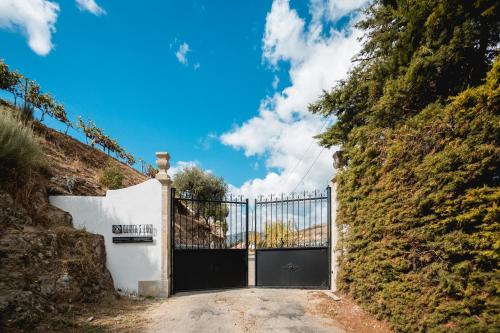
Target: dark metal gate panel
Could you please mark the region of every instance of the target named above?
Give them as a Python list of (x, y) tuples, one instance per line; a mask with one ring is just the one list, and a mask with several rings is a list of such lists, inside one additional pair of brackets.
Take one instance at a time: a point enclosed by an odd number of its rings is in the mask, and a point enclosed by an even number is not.
[(319, 248), (293, 248), (261, 249), (256, 251), (256, 286), (261, 287), (276, 287), (301, 288), (328, 289), (330, 276), (328, 265), (328, 247), (323, 247)]
[(207, 198), (194, 198), (187, 194), (180, 194), (176, 196), (175, 189), (172, 189), (172, 268), (172, 292), (203, 290), (247, 287), (248, 277), (248, 200), (241, 197)]
[(248, 251), (244, 249), (174, 249), (175, 263), (173, 278), (173, 282), (176, 292), (183, 291), (187, 291), (217, 289), (246, 287), (248, 275), (247, 270)]
[(294, 193), (288, 196), (272, 196), (255, 200), (254, 217), (253, 243), (256, 249), (256, 287), (307, 288), (328, 289), (330, 285), (330, 260), (331, 191), (328, 187), (325, 191), (304, 192), (300, 194)]

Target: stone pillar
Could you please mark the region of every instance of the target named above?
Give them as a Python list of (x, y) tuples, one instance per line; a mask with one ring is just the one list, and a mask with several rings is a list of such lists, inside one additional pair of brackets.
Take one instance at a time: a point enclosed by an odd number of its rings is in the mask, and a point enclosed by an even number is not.
[(171, 292), (171, 280), (172, 276), (171, 267), (171, 212), (172, 199), (171, 197), (172, 181), (167, 172), (170, 166), (169, 161), (171, 156), (166, 152), (157, 152), (156, 154), (157, 160), (156, 161), (159, 171), (155, 177), (161, 184), (162, 215), (161, 246), (162, 250), (161, 265), (161, 276), (162, 284), (160, 294), (161, 297), (169, 297)]
[[(337, 291), (337, 285), (336, 281), (338, 270), (338, 259), (341, 253), (337, 249), (337, 244), (339, 240), (339, 228), (336, 221), (338, 205), (337, 196), (337, 185), (336, 176), (330, 181), (331, 193), (331, 237), (331, 281), (330, 285), (333, 292)], [(340, 149), (333, 154), (333, 158), (334, 162), (333, 165), (335, 170), (341, 170), (345, 165), (345, 161), (343, 158), (343, 153)]]
[(337, 192), (337, 183), (334, 178), (330, 181), (331, 193), (331, 203), (330, 201), (331, 209), (331, 229), (330, 227), (331, 235), (331, 281), (330, 285), (333, 292), (337, 291), (336, 279), (338, 271), (338, 255), (337, 246), (339, 236), (338, 233), (338, 227), (336, 223), (337, 207), (337, 198), (336, 200)]

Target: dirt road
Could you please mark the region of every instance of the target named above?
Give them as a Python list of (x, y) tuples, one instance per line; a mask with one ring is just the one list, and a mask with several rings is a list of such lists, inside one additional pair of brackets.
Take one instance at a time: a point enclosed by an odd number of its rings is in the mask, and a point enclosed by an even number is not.
[(334, 300), (331, 292), (314, 290), (274, 289), (245, 288), (233, 290), (191, 293), (180, 293), (168, 299), (145, 299), (124, 297), (108, 303), (92, 304), (79, 308), (65, 316), (49, 320), (33, 332), (112, 333), (194, 333), (198, 332), (209, 333), (241, 332), (250, 333), (282, 332), (383, 333), (391, 333), (387, 323), (377, 320), (363, 310), (347, 295), (342, 296), (341, 300)]
[[(177, 295), (154, 308), (149, 315), (150, 333), (171, 332), (229, 332), (233, 333), (242, 332), (287, 332), (322, 333), (365, 332), (364, 327), (352, 327), (345, 323), (336, 320), (334, 314), (328, 310), (328, 304), (334, 302), (327, 293), (316, 291), (281, 289), (240, 289), (236, 290), (196, 293), (186, 293)], [(377, 321), (373, 323), (363, 323), (368, 325), (366, 332), (388, 332), (382, 327), (377, 327)], [(360, 321), (365, 321), (360, 311), (358, 315)]]

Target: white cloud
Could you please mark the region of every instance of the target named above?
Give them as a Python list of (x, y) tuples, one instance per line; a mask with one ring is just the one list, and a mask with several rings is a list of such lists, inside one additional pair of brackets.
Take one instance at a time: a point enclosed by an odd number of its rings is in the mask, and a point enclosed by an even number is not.
[[(349, 13), (367, 1), (355, 1), (357, 6), (349, 5), (348, 1), (329, 1), (311, 0), (309, 7), (312, 19), (308, 25), (299, 15), (297, 11), (291, 8), (288, 0), (275, 0), (267, 16), (263, 42), (263, 59), (275, 69), (282, 61), (290, 64), (289, 74), (291, 85), (263, 99), (256, 116), (221, 136), (222, 143), (244, 151), (246, 156), (262, 156), (265, 160), (265, 166), (270, 170), (264, 178), (258, 178), (247, 181), (239, 188), (232, 187), (235, 192), (250, 197), (260, 194), (287, 192), (305, 189), (321, 189), (327, 186), (329, 180), (334, 174), (332, 156), (334, 149), (322, 149), (312, 137), (325, 128), (325, 119), (308, 112), (307, 106), (318, 98), (324, 89), (329, 89), (341, 79), (345, 77), (351, 65), (351, 59), (360, 49), (359, 37), (361, 33), (350, 25), (340, 32), (330, 28), (330, 23), (337, 18)], [(327, 17), (319, 8), (328, 9)], [(309, 169), (307, 176), (301, 181)]]
[(201, 149), (205, 151), (209, 150), (211, 148), (213, 141), (217, 140), (218, 139), (218, 135), (212, 132), (211, 132), (205, 137), (201, 138), (198, 140), (198, 144), (195, 146), (197, 149)]
[(28, 44), (33, 51), (40, 55), (47, 55), (53, 47), (51, 39), (52, 35), (55, 31), (55, 24), (57, 20), (59, 11), (59, 4), (46, 0), (0, 0), (0, 28), (12, 29), (14, 30), (19, 29), (28, 39)]
[(280, 81), (279, 77), (276, 74), (273, 79), (272, 86), (275, 91), (278, 87), (278, 85)]
[(345, 15), (364, 7), (370, 0), (331, 0), (327, 1), (319, 0), (312, 0), (310, 8), (311, 13), (315, 19), (322, 18), (332, 21), (336, 20)]
[(173, 177), (180, 171), (188, 167), (199, 166), (199, 162), (197, 161), (177, 161), (175, 165), (168, 170), (168, 174), (172, 177)]
[(190, 48), (188, 44), (184, 42), (180, 45), (178, 50), (175, 54), (179, 62), (185, 65), (189, 64), (188, 63), (187, 54), (190, 50)]
[(193, 65), (194, 70), (196, 70), (200, 68), (201, 66), (201, 64), (199, 63), (197, 63)]
[(105, 15), (106, 11), (98, 5), (95, 1), (96, 0), (76, 0), (77, 7), (81, 10), (84, 11), (88, 11), (93, 14), (97, 16)]
[(304, 33), (304, 20), (300, 18), (295, 10), (291, 10), (289, 6), (288, 0), (274, 0), (272, 7), (266, 18), (266, 23), (263, 41), (263, 56), (270, 64), (275, 65), (281, 60), (290, 60), (293, 64), (306, 56), (307, 49)]

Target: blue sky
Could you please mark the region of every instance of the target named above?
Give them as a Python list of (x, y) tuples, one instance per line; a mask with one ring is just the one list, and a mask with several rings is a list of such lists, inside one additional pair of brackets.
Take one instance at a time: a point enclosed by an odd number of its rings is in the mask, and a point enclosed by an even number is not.
[[(135, 155), (153, 163), (155, 151), (166, 150), (171, 153), (173, 167), (196, 163), (224, 178), (242, 193), (291, 191), (297, 187), (324, 187), (333, 173), (331, 166), (331, 150), (324, 151), (311, 139), (325, 124), (325, 120), (309, 115), (305, 106), (347, 73), (350, 58), (358, 50), (357, 33), (351, 27), (357, 16), (353, 11), (365, 2), (348, 3), (344, 0), (277, 1), (143, 1), (77, 0), (1, 0), (0, 8), (0, 55), (10, 67), (33, 79), (65, 105), (72, 120), (79, 115), (86, 119), (91, 119)], [(29, 14), (34, 7), (36, 14)]]

